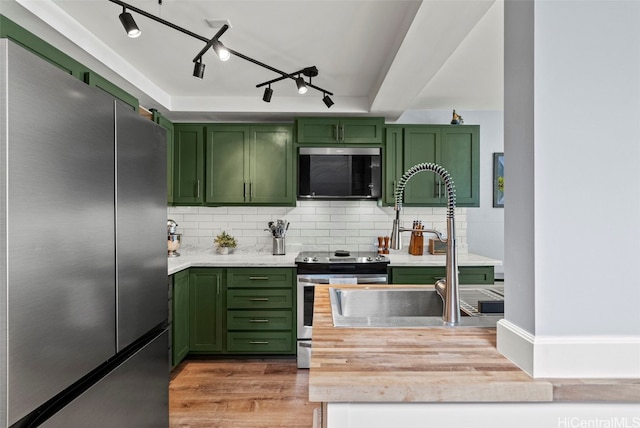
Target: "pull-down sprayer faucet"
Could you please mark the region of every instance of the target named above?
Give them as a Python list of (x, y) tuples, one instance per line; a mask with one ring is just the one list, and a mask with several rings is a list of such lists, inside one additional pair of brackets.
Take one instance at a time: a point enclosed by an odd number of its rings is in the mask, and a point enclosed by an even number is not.
[(444, 302), (442, 320), (450, 325), (456, 325), (460, 323), (460, 310), (458, 276), (457, 249), (455, 234), (455, 207), (456, 199), (454, 183), (449, 173), (440, 165), (433, 163), (420, 163), (410, 168), (402, 175), (395, 192), (395, 206), (396, 216), (393, 222), (393, 227), (391, 235), (391, 249), (401, 249), (401, 232), (414, 230), (402, 227), (400, 221), (400, 212), (406, 184), (417, 172), (431, 171), (437, 174), (444, 182), (447, 194), (447, 237), (443, 238), (442, 234), (435, 230), (419, 230), (423, 232), (434, 233), (439, 240), (446, 243), (446, 278), (437, 280), (434, 287)]

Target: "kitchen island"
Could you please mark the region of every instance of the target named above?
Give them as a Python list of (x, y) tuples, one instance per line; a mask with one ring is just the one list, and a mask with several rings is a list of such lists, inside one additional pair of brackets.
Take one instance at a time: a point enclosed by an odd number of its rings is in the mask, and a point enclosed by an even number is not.
[[(548, 427), (617, 426), (628, 428), (640, 426), (640, 379), (619, 380), (595, 379), (533, 379), (496, 350), (496, 332), (494, 328), (441, 327), (421, 328), (334, 328), (332, 323), (328, 286), (316, 287), (313, 327), (313, 343), (309, 383), (309, 400), (323, 403), (325, 426), (329, 428), (369, 428), (399, 426), (405, 428), (444, 427), (448, 428), (485, 427), (498, 428), (527, 427), (544, 428)], [(603, 424), (581, 425), (582, 421), (594, 417)]]

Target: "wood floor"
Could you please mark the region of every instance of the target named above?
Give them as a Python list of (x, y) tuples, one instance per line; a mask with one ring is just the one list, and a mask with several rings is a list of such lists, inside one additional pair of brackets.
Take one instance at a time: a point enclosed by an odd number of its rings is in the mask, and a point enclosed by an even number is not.
[(173, 370), (169, 388), (170, 428), (276, 428), (311, 428), (313, 408), (321, 407), (319, 403), (308, 403), (308, 370), (298, 370), (295, 359), (264, 359), (242, 360), (188, 359)]

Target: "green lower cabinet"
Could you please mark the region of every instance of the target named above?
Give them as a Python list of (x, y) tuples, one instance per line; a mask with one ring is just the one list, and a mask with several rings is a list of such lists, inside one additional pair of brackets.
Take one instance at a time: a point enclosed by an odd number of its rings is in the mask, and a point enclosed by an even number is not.
[(293, 305), (292, 289), (228, 289), (227, 294), (227, 309), (279, 309), (283, 308), (290, 309)]
[(189, 285), (189, 271), (185, 270), (177, 273), (173, 276), (172, 303), (172, 322), (171, 326), (172, 330), (172, 367), (177, 366), (186, 356), (189, 352), (190, 347), (189, 338), (189, 306), (190, 302)]
[(191, 268), (173, 275), (172, 294), (172, 367), (178, 365), (189, 353), (200, 354), (295, 355), (296, 349), (295, 268)]
[[(438, 280), (446, 276), (446, 267), (391, 267), (390, 283), (395, 284), (433, 284)], [(463, 266), (459, 268), (459, 284), (494, 284), (494, 266)]]
[(294, 346), (293, 334), (290, 332), (227, 332), (227, 351), (231, 353), (271, 354), (279, 353), (282, 354), (287, 354), (291, 353)]
[(227, 330), (257, 330), (261, 331), (270, 330), (290, 330), (293, 320), (293, 316), (292, 311), (288, 310), (260, 311), (234, 310), (227, 310)]
[(202, 353), (222, 351), (223, 347), (223, 290), (224, 269), (204, 268), (191, 268), (189, 276), (189, 294), (190, 300), (189, 311), (189, 346), (190, 352), (198, 352)]
[(254, 354), (295, 354), (295, 269), (289, 268), (228, 268), (226, 273), (227, 277), (226, 312), (226, 352), (231, 353)]

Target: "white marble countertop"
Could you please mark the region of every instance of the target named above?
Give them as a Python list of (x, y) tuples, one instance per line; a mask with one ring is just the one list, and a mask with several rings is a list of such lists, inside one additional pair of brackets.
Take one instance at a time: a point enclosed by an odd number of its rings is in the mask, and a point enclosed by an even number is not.
[[(172, 274), (191, 267), (249, 267), (258, 266), (281, 267), (295, 267), (295, 260), (299, 251), (291, 252), (285, 255), (272, 255), (271, 251), (257, 250), (239, 250), (227, 255), (218, 254), (213, 247), (209, 249), (186, 247), (179, 250), (180, 256), (168, 258), (168, 275)], [(390, 267), (410, 266), (445, 266), (445, 256), (426, 254), (422, 256), (412, 256), (401, 250), (389, 254)], [(499, 260), (471, 253), (458, 253), (458, 266), (498, 266), (503, 263)]]

